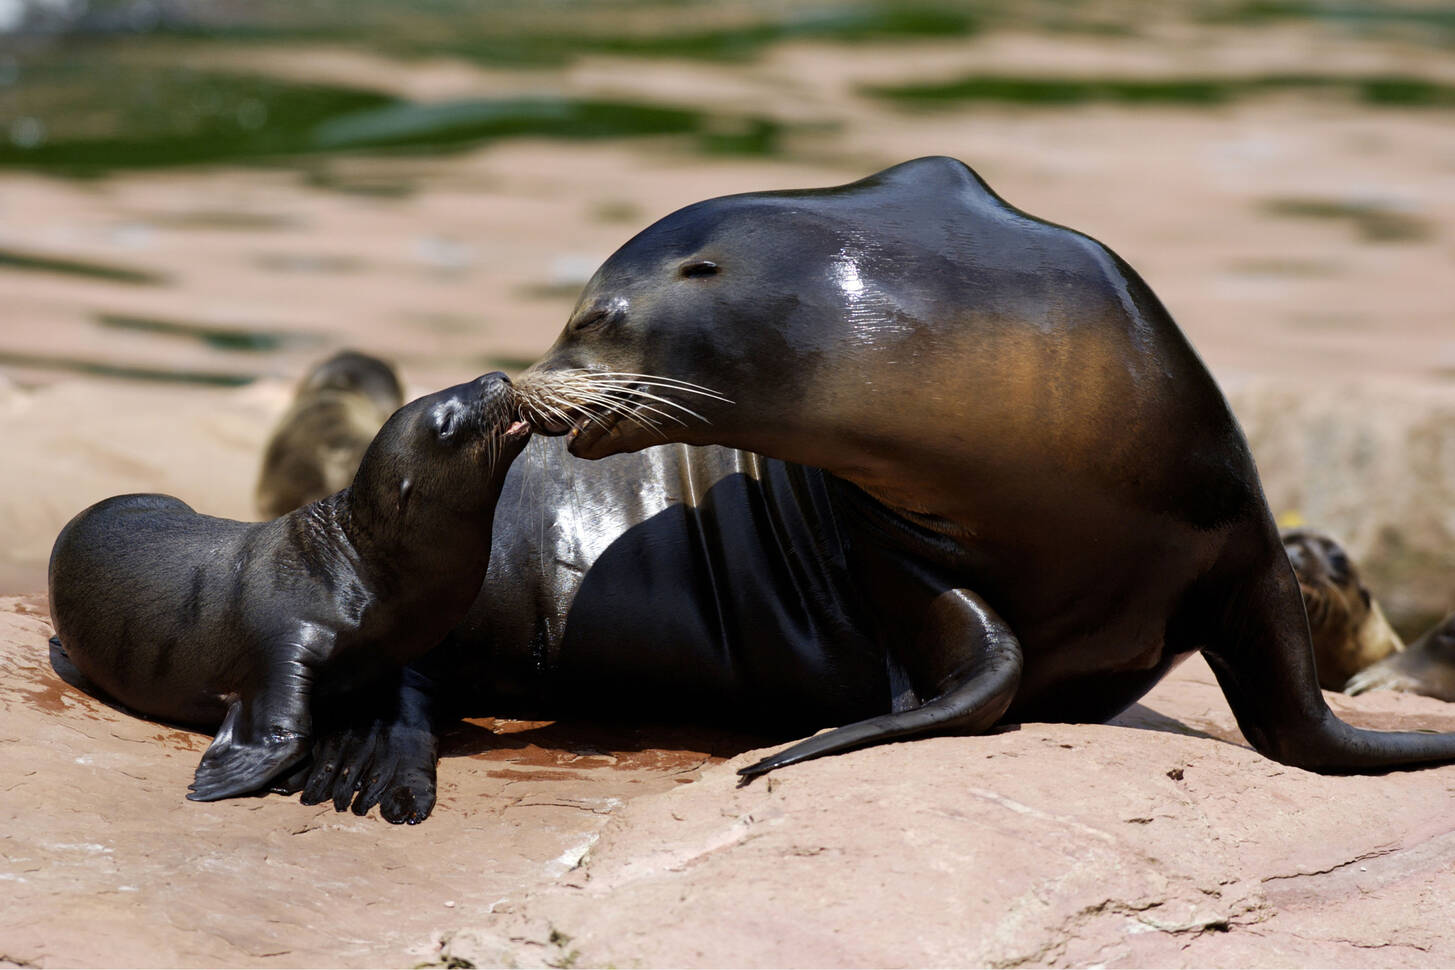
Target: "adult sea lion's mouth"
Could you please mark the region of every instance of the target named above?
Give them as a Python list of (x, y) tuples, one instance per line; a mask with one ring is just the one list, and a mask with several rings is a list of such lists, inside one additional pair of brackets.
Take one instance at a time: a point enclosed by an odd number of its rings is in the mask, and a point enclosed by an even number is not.
[(585, 414), (572, 425), (570, 432), (571, 441), (568, 447), (573, 454), (580, 454), (611, 433), (620, 420), (621, 415), (613, 411), (603, 415)]

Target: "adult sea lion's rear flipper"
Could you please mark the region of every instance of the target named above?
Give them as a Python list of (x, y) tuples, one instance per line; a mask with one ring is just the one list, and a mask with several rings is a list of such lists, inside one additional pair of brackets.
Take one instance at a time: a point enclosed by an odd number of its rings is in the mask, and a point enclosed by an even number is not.
[(213, 801), (260, 791), (286, 770), (308, 755), (310, 726), (308, 707), (311, 676), (300, 662), (284, 662), (274, 671), (257, 694), (246, 698), (234, 698), (212, 744), (203, 755), (186, 798), (197, 801)]
[(1021, 645), (1007, 625), (976, 594), (964, 589), (945, 590), (931, 604), (912, 656), (930, 666), (925, 671), (909, 671), (916, 686), (927, 682), (931, 699), (912, 709), (878, 716), (820, 734), (738, 771), (744, 784), (769, 771), (804, 760), (898, 738), (947, 733), (970, 734), (983, 732), (993, 726), (1009, 707), (1019, 684), (1023, 662)]
[(1240, 587), (1231, 598), (1204, 655), (1218, 679), (1242, 733), (1259, 752), (1282, 763), (1321, 773), (1370, 773), (1455, 760), (1455, 733), (1380, 731), (1355, 728), (1333, 715), (1319, 688), (1300, 593), (1291, 566), (1275, 545), (1267, 544), (1260, 562), (1236, 564)]

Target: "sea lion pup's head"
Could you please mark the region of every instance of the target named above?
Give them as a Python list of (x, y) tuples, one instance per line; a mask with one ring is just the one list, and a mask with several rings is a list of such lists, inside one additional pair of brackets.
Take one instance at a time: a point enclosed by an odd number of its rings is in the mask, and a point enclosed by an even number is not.
[(375, 404), (383, 415), (389, 415), (403, 404), (403, 389), (393, 368), (383, 360), (346, 348), (314, 366), (298, 385), (295, 398), (300, 399), (322, 391), (337, 391), (361, 394)]
[(255, 494), (257, 508), (265, 518), (274, 518), (343, 489), (352, 481), (365, 450), (389, 416), (403, 404), (403, 390), (393, 368), (382, 360), (346, 349), (315, 365), (297, 385), (294, 401), (278, 423), (266, 445)]
[(1405, 647), (1387, 621), (1379, 605), (1361, 581), (1356, 568), (1343, 548), (1329, 536), (1308, 530), (1298, 529), (1283, 533), (1284, 546), (1299, 583), (1311, 631), (1319, 682), (1324, 689), (1338, 691), (1358, 671)]
[(401, 542), (428, 555), (467, 542), (477, 545), (483, 533), (487, 554), (489, 527), (509, 466), (524, 448), (530, 435), (510, 379), (499, 371), (418, 399), (395, 411), (366, 450), (350, 491), (350, 509), (355, 523), (377, 542)]

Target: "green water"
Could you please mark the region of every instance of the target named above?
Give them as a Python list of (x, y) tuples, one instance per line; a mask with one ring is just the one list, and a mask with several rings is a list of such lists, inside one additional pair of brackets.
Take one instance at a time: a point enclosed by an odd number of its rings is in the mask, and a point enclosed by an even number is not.
[[(442, 152), (505, 138), (540, 137), (580, 140), (676, 135), (708, 154), (770, 155), (778, 152), (784, 127), (770, 118), (721, 116), (695, 108), (615, 100), (544, 96), (415, 103), (360, 89), (296, 83), (242, 74), (199, 71), (166, 66), (115, 63), (89, 68), (77, 60), (60, 59), (25, 69), (25, 82), (2, 96), (7, 113), (37, 129), (28, 138), (0, 140), (0, 166), (27, 168), (57, 175), (88, 176), (123, 169), (244, 162), (276, 164), (347, 152), (376, 151)], [(410, 186), (392, 183), (382, 187), (344, 183), (342, 189), (389, 195), (407, 194)], [(326, 188), (329, 176), (317, 174)]]
[(1251, 0), (1205, 11), (1203, 18), (1206, 22), (1243, 24), (1280, 20), (1313, 20), (1352, 30), (1385, 32), (1402, 29), (1416, 31), (1424, 40), (1448, 43), (1455, 34), (1455, 7), (1447, 3), (1413, 4), (1397, 4), (1374, 2), (1331, 2), (1327, 0)]
[(1041, 78), (1004, 75), (978, 74), (940, 82), (865, 87), (865, 93), (905, 106), (934, 107), (979, 102), (996, 102), (1026, 105), (1067, 106), (1091, 104), (1213, 106), (1276, 92), (1328, 93), (1357, 100), (1374, 107), (1455, 107), (1455, 86), (1417, 78), (1385, 75), (1364, 77), (1300, 74), (1258, 76), (1247, 78)]
[(54, 257), (12, 249), (0, 249), (0, 269), (6, 269), (56, 274), (132, 284), (153, 285), (165, 283), (167, 279), (161, 274), (135, 268), (93, 261)]
[(257, 379), (257, 374), (179, 370), (134, 366), (55, 355), (35, 354), (0, 350), (0, 365), (68, 371), (93, 376), (143, 381), (227, 387), (235, 387), (245, 385)]
[(1351, 226), (1362, 241), (1378, 243), (1423, 241), (1434, 234), (1434, 226), (1430, 221), (1416, 214), (1374, 202), (1316, 197), (1280, 197), (1266, 200), (1260, 205), (1263, 212), (1274, 217), (1345, 222)]
[(103, 327), (135, 331), (199, 341), (214, 349), (239, 352), (270, 352), (292, 345), (322, 343), (322, 338), (311, 334), (270, 330), (263, 328), (222, 327), (194, 322), (111, 313), (101, 313), (96, 316), (96, 322)]
[[(762, 20), (705, 29), (681, 25), (681, 18), (674, 18), (672, 28), (628, 33), (527, 30), (513, 37), (484, 33), (444, 46), (442, 52), (494, 64), (562, 64), (586, 53), (636, 57), (702, 59), (732, 61), (757, 57), (769, 46), (789, 40), (813, 40), (846, 43), (965, 36), (979, 28), (976, 16), (963, 7), (882, 3), (792, 10)], [(399, 48), (412, 53), (440, 53), (440, 44), (431, 40), (400, 43)]]
[(771, 45), (792, 39), (844, 43), (968, 35), (979, 28), (978, 4), (966, 2), (901, 3), (884, 0), (857, 3), (793, 2), (754, 5), (615, 0), (587, 4), (473, 3), (466, 0), (433, 0), (426, 6), (379, 0), (345, 3), (340, 0), (314, 0), (308, 4), (262, 1), (224, 12), (176, 7), (151, 28), (153, 34), (177, 39), (268, 44), (295, 43), (341, 43), (366, 46), (395, 55), (424, 57), (457, 56), (492, 66), (562, 66), (585, 54), (734, 61), (756, 57)]
[[(703, 155), (782, 156), (793, 130), (766, 111), (718, 112), (664, 91), (665, 101), (648, 101), (549, 94), (417, 103), (363, 86), (297, 82), (238, 69), (210, 70), (206, 56), (221, 45), (236, 57), (239, 45), (304, 50), (315, 47), (353, 49), (400, 58), (461, 58), (492, 68), (563, 66), (585, 55), (746, 62), (787, 41), (904, 43), (955, 38), (1005, 29), (1138, 36), (1155, 4), (925, 0), (919, 2), (790, 0), (772, 4), (690, 3), (679, 0), (603, 0), (591, 3), (437, 0), (421, 5), (388, 0), (254, 0), (248, 3), (143, 4), (130, 0), (92, 0), (65, 31), (19, 41), (0, 36), (0, 166), (67, 176), (95, 176), (118, 170), (184, 165), (263, 164), (300, 168), (319, 186), (376, 197), (405, 197), (415, 190), (408, 180), (344, 178), (318, 160), (363, 152), (443, 152), (514, 137), (597, 140), (656, 136)], [(1205, 109), (1280, 90), (1352, 99), (1374, 107), (1455, 107), (1455, 87), (1416, 76), (1288, 75), (1241, 78), (1111, 78), (1020, 76), (979, 73), (931, 82), (880, 85), (865, 92), (897, 106), (1153, 104)], [(1302, 0), (1208, 1), (1179, 10), (1189, 22), (1254, 25), (1280, 19), (1315, 20), (1333, 31), (1441, 38), (1455, 30), (1455, 6)], [(839, 119), (825, 118), (808, 128), (829, 129)]]

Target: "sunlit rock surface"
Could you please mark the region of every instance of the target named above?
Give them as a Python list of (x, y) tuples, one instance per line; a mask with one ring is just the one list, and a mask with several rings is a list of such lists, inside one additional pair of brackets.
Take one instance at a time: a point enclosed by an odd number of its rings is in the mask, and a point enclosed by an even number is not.
[[(1113, 725), (1027, 725), (991, 736), (892, 744), (796, 766), (739, 790), (734, 769), (755, 759), (748, 740), (678, 732), (479, 722), (456, 730), (445, 746), (439, 808), (422, 827), (398, 827), (277, 796), (198, 805), (182, 798), (206, 737), (127, 716), (73, 689), (50, 670), (43, 598), (0, 599), (0, 883), (0, 965), (403, 966), (455, 958), (482, 965), (682, 966), (1217, 965), (1431, 966), (1455, 961), (1455, 766), (1376, 777), (1324, 777), (1270, 763), (1245, 747), (1205, 664), (1191, 660)], [(1368, 726), (1455, 729), (1455, 708), (1426, 698), (1386, 694), (1333, 701), (1349, 719)]]

